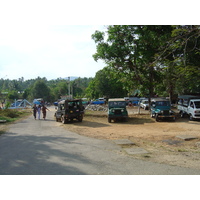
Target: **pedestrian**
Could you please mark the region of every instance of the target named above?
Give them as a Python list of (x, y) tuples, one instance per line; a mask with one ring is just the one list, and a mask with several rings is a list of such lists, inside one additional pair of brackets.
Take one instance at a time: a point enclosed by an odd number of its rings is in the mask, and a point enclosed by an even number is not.
[(41, 107), (41, 105), (38, 105), (37, 111), (38, 113), (38, 120), (40, 120)]
[(34, 104), (33, 109), (33, 115), (35, 120), (36, 120), (36, 116), (37, 110), (36, 104)]
[(50, 110), (44, 105), (43, 105), (42, 109), (43, 117), (44, 121), (46, 117), (46, 110)]

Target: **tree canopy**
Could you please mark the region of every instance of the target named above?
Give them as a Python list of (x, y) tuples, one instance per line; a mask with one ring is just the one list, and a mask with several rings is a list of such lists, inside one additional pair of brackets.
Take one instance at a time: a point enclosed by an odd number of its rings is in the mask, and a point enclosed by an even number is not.
[(61, 96), (68, 95), (69, 91), (68, 90), (70, 84), (70, 94), (72, 94), (74, 98), (81, 98), (85, 96), (85, 91), (88, 86), (89, 82), (93, 79), (91, 78), (80, 78), (80, 77), (74, 80), (69, 82), (68, 80), (59, 78), (54, 80), (50, 80), (48, 81), (45, 77), (43, 78), (37, 77), (39, 78), (27, 80), (25, 81), (22, 76), (22, 78), (18, 79), (19, 80), (0, 79), (0, 93), (3, 92), (8, 92), (8, 98), (11, 100), (21, 98), (29, 100), (31, 102), (33, 99), (38, 98), (42, 98), (46, 101), (51, 102), (53, 102), (61, 98)]
[(126, 96), (128, 92), (124, 86), (124, 85), (121, 78), (120, 80), (116, 72), (109, 68), (110, 67), (106, 67), (103, 69), (98, 71), (96, 74), (95, 78), (90, 82), (88, 87), (86, 90), (86, 96), (91, 99), (96, 98), (102, 97), (109, 98), (113, 98), (122, 97)]
[(96, 53), (92, 56), (96, 61), (100, 59), (104, 60), (106, 64), (112, 68), (112, 69), (127, 75), (128, 78), (132, 77), (132, 85), (136, 85), (143, 93), (143, 94), (151, 97), (156, 94), (161, 93), (160, 89), (165, 90), (162, 92), (167, 92), (171, 95), (174, 93), (199, 92), (199, 58), (198, 60), (199, 52), (200, 26), (177, 26), (161, 25), (157, 26), (137, 25), (110, 25), (105, 32), (96, 31), (92, 36), (92, 38), (96, 44)]

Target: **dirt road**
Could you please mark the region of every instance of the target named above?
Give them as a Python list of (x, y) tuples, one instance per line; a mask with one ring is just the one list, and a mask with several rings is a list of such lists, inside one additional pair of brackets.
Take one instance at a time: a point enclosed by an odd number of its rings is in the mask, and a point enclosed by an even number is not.
[[(140, 116), (136, 113), (138, 112), (137, 108), (128, 108), (129, 118), (128, 122), (108, 123), (107, 118), (106, 112), (98, 111), (91, 113), (90, 111), (86, 111), (87, 114), (84, 118), (83, 123), (76, 123), (76, 122), (62, 126), (67, 129), (83, 135), (95, 138), (106, 139), (110, 140), (121, 139), (128, 139), (134, 142), (136, 146), (144, 148), (150, 152), (148, 156), (140, 154), (133, 156), (136, 158), (153, 161), (154, 162), (165, 163), (180, 166), (186, 167), (190, 167), (196, 169), (200, 169), (200, 121), (191, 121), (187, 118), (183, 119), (177, 116), (176, 122), (164, 121), (160, 122), (156, 122), (155, 119), (150, 118), (149, 111), (144, 111), (142, 108)], [(177, 137), (181, 135), (188, 135), (198, 137), (195, 139), (188, 141), (183, 140)]]
[[(34, 174), (38, 175), (53, 174), (125, 174), (194, 174), (200, 174), (200, 169), (193, 169), (152, 162), (146, 156), (146, 161), (134, 158), (134, 157), (126, 154), (121, 146), (114, 143), (113, 140), (98, 139), (90, 137), (86, 137), (68, 130), (65, 128), (70, 128), (70, 126), (56, 122), (53, 117), (54, 112), (52, 111), (47, 113), (47, 120), (34, 120), (32, 116), (28, 117), (28, 118), (10, 125), (5, 134), (0, 135), (0, 174), (23, 174)], [(100, 122), (88, 122), (86, 118), (84, 123), (75, 123), (71, 126), (87, 128), (86, 123), (93, 123), (94, 127), (93, 129), (104, 132), (105, 128), (109, 128), (109, 126)], [(120, 124), (115, 124), (112, 126), (117, 126)], [(87, 130), (83, 130), (84, 133)]]

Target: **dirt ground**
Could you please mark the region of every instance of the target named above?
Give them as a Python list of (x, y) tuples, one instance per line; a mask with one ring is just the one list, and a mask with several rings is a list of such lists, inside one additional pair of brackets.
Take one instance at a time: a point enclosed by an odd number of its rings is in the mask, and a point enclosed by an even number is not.
[[(156, 122), (155, 119), (151, 118), (149, 112), (142, 109), (140, 115), (137, 114), (138, 110), (137, 108), (128, 108), (129, 118), (128, 122), (116, 122), (108, 123), (107, 115), (106, 112), (100, 111), (88, 111), (86, 110), (84, 118), (82, 123), (75, 121), (72, 123), (61, 125), (65, 128), (76, 133), (90, 137), (101, 139), (107, 139), (111, 140), (120, 139), (129, 139), (136, 144), (130, 147), (139, 147), (143, 148), (149, 152), (148, 154), (144, 154), (130, 155), (136, 158), (141, 159), (162, 163), (198, 169), (200, 169), (200, 121), (191, 121), (187, 118), (180, 118), (177, 113), (177, 117), (176, 122), (168, 121)], [(195, 136), (198, 138), (187, 141), (177, 138), (180, 135), (186, 135)], [(122, 148), (128, 147), (125, 144)]]

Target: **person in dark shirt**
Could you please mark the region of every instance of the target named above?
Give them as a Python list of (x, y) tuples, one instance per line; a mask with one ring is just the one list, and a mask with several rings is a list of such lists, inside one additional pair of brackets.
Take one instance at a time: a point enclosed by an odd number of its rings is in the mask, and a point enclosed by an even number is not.
[(44, 105), (42, 107), (43, 118), (45, 121), (46, 115), (46, 110), (50, 110)]
[(33, 115), (35, 120), (36, 120), (36, 116), (37, 110), (36, 104), (34, 104), (33, 109)]

